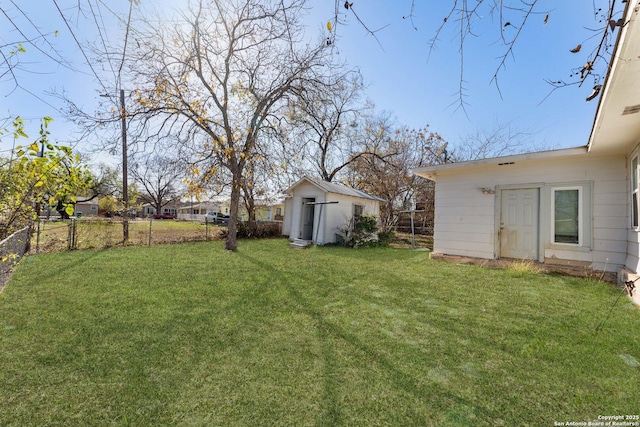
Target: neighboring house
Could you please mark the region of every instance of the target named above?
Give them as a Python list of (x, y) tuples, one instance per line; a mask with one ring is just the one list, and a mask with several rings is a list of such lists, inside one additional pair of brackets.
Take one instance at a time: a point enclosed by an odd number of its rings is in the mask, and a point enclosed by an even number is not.
[(283, 235), (289, 236), (291, 240), (298, 239), (307, 240), (319, 245), (335, 243), (341, 234), (341, 228), (347, 225), (355, 215), (379, 215), (380, 203), (385, 200), (367, 194), (361, 191), (338, 184), (304, 177), (285, 191), (289, 196), (285, 201), (283, 229)]
[(627, 3), (624, 18), (625, 25), (617, 27), (619, 33), (608, 74), (604, 83), (588, 145), (582, 147), (433, 166), (415, 169), (413, 173), (436, 181), (435, 200), (434, 255), (453, 255), (489, 259), (505, 258), (526, 259), (589, 270), (617, 272), (619, 280), (636, 279), (640, 266), (640, 113), (640, 28), (637, 1)]
[(255, 210), (256, 221), (283, 221), (284, 217), (284, 213), (285, 205), (284, 199), (275, 201), (265, 200), (256, 201)]
[[(220, 213), (224, 215), (229, 215), (230, 213), (230, 201), (231, 200), (227, 199), (219, 202), (220, 209)], [(243, 210), (243, 207), (241, 202), (240, 201), (239, 207), (238, 218), (242, 220), (244, 215), (242, 214), (246, 213), (246, 209)]]
[[(241, 198), (238, 206), (238, 221), (248, 221), (249, 217), (248, 212)], [(230, 215), (230, 201), (231, 200), (227, 199), (220, 202), (220, 207), (221, 211), (220, 212), (224, 215)]]
[[(255, 217), (256, 221), (282, 221), (284, 213), (284, 200), (258, 199), (255, 202)], [(238, 211), (238, 221), (248, 221), (249, 217), (248, 212), (242, 198), (239, 200)], [(226, 199), (219, 203), (220, 211), (223, 215), (230, 215), (230, 200)]]
[[(82, 216), (98, 216), (98, 203), (95, 199), (87, 201), (81, 201), (74, 204), (74, 212), (73, 216), (79, 217)], [(40, 215), (48, 219), (52, 217), (57, 218), (61, 215), (54, 209), (56, 208), (47, 204), (42, 207)]]
[(74, 215), (79, 216), (98, 216), (98, 202), (94, 200), (87, 201), (77, 202), (74, 206)]
[(221, 213), (221, 208), (219, 204), (208, 202), (210, 203), (187, 203), (182, 204), (184, 205), (178, 209), (178, 219), (187, 220), (201, 221), (205, 222), (205, 215), (208, 213)]
[[(174, 200), (165, 204), (162, 208), (161, 214), (176, 215), (176, 217), (181, 206), (181, 205), (179, 200)], [(142, 206), (139, 212), (138, 212), (140, 216), (145, 218), (153, 215), (157, 213), (155, 207), (148, 203), (142, 204)]]

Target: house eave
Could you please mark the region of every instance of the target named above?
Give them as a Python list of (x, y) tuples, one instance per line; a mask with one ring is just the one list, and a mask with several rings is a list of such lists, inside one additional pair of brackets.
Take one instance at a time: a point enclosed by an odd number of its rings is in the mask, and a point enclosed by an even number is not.
[[(614, 50), (606, 77), (602, 86), (601, 93), (588, 143), (589, 152), (625, 153), (632, 149), (640, 140), (640, 120), (637, 115), (640, 111), (640, 54), (639, 50), (640, 28), (636, 22), (640, 11), (640, 4), (636, 0), (627, 2), (623, 15), (624, 25), (620, 26)], [(634, 109), (634, 113), (629, 112), (629, 108)]]
[(412, 173), (419, 176), (435, 181), (437, 176), (440, 172), (460, 170), (478, 167), (496, 165), (513, 165), (519, 162), (576, 156), (588, 154), (586, 146), (571, 148), (545, 151), (512, 155), (459, 162), (431, 166), (412, 169)]

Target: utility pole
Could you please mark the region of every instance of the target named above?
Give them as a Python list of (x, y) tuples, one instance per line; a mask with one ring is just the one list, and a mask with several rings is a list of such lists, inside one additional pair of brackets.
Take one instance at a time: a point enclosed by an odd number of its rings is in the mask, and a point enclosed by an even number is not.
[(125, 102), (124, 91), (122, 88), (120, 91), (121, 116), (122, 134), (122, 162), (123, 176), (122, 180), (123, 184), (123, 202), (124, 206), (123, 219), (123, 245), (125, 245), (129, 238), (128, 219), (129, 209), (128, 186), (127, 144), (127, 131)]
[[(120, 109), (121, 123), (122, 153), (122, 162), (123, 176), (122, 180), (123, 184), (122, 198), (124, 207), (123, 216), (123, 245), (125, 245), (129, 238), (128, 219), (129, 202), (128, 193), (128, 174), (127, 157), (128, 159), (127, 150), (127, 133), (126, 114), (124, 90), (120, 88)], [(101, 94), (100, 97), (112, 98), (109, 94)]]

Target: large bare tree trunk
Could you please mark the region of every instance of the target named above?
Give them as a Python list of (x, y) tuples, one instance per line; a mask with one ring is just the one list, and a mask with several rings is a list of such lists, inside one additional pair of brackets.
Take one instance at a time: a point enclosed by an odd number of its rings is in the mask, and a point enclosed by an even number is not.
[(230, 251), (235, 251), (237, 248), (237, 239), (238, 217), (238, 212), (241, 190), (240, 186), (241, 178), (241, 173), (234, 174), (230, 199), (230, 219), (228, 225), (228, 230), (225, 242), (225, 248)]

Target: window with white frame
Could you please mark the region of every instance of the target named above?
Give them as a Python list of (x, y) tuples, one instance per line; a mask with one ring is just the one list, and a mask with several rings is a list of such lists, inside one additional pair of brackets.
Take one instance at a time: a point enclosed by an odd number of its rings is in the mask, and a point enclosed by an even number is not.
[(639, 205), (639, 195), (638, 162), (638, 158), (636, 155), (631, 161), (630, 176), (631, 174), (631, 206), (631, 224), (633, 228), (638, 228), (639, 223), (638, 219)]
[(552, 188), (552, 231), (553, 243), (580, 245), (583, 243), (583, 216), (582, 187)]
[(364, 206), (359, 204), (354, 204), (353, 207), (353, 213), (354, 217), (358, 217), (362, 215), (363, 215), (364, 210)]

